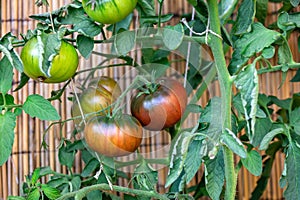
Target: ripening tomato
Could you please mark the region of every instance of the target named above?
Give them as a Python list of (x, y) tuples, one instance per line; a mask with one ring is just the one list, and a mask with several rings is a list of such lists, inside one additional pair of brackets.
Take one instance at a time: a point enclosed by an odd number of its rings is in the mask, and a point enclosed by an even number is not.
[(106, 116), (95, 116), (89, 121), (85, 127), (84, 132), (84, 136), (86, 143), (90, 149), (98, 153), (106, 156), (113, 157), (124, 156), (133, 153), (140, 145), (142, 141), (143, 132), (141, 124), (133, 117), (124, 113), (122, 116), (115, 118), (110, 118)]
[(114, 24), (122, 20), (132, 12), (136, 6), (137, 2), (137, 0), (82, 0), (83, 9), (84, 9), (88, 16), (94, 20), (103, 24)]
[[(84, 115), (91, 113), (95, 113), (88, 116), (86, 116), (86, 121), (96, 114), (95, 112), (98, 112), (107, 108), (122, 94), (121, 89), (117, 82), (113, 79), (109, 77), (103, 76), (100, 77), (91, 81), (88, 87), (84, 92), (79, 95), (79, 101)], [(71, 111), (72, 113), (72, 117), (76, 117), (81, 116), (81, 112), (79, 107), (78, 102), (74, 102), (74, 104)], [(97, 113), (97, 114), (102, 115), (108, 112), (110, 112), (111, 109), (107, 110), (106, 110), (102, 113)], [(81, 118), (77, 119), (75, 119), (75, 123), (78, 124), (81, 122)]]
[(61, 45), (58, 53), (53, 59), (48, 72), (45, 72), (41, 64), (42, 63), (40, 57), (42, 53), (37, 39), (38, 38), (34, 37), (27, 41), (23, 48), (21, 52), (21, 58), (23, 63), (24, 69), (24, 73), (29, 77), (35, 80), (41, 81), (45, 83), (58, 83), (63, 82), (71, 78), (75, 73), (77, 69), (79, 60), (78, 59), (78, 55), (74, 47), (70, 44), (64, 41), (61, 41)]
[(156, 85), (155, 91), (145, 92), (145, 88), (138, 90), (136, 94), (132, 97), (131, 104), (131, 112), (134, 117), (137, 118), (145, 129), (157, 131), (162, 129), (171, 127), (177, 123), (181, 118), (185, 110), (187, 103), (187, 96), (186, 91), (182, 84), (177, 81), (170, 78), (165, 78), (160, 80), (158, 85)]

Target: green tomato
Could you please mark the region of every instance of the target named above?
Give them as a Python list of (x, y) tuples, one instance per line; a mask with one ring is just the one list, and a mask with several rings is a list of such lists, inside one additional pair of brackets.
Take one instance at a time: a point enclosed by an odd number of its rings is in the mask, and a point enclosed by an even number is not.
[(132, 12), (136, 6), (137, 2), (137, 0), (82, 0), (83, 9), (84, 9), (88, 16), (94, 20), (103, 24), (114, 24), (122, 20)]
[(70, 44), (64, 41), (61, 41), (61, 46), (57, 55), (53, 58), (52, 63), (49, 69), (48, 76), (44, 71), (40, 65), (40, 61), (41, 53), (39, 49), (38, 39), (35, 37), (33, 37), (25, 44), (21, 52), (21, 58), (23, 62), (24, 69), (24, 73), (29, 77), (36, 80), (46, 83), (58, 83), (63, 82), (71, 78), (75, 73), (77, 69), (79, 60), (78, 55), (75, 48)]

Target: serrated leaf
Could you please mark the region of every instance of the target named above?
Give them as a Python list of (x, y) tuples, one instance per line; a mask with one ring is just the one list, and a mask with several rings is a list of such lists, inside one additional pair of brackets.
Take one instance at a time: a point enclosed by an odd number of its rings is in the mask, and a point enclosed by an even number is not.
[(65, 17), (61, 18), (60, 24), (61, 23), (67, 25), (67, 24), (71, 24), (74, 31), (78, 32), (88, 37), (94, 37), (101, 33), (101, 28), (102, 26), (97, 24), (91, 19), (88, 17), (87, 16), (82, 8), (83, 7), (69, 6), (67, 9), (68, 13)]
[(158, 178), (158, 172), (153, 169), (145, 160), (142, 160), (140, 164), (135, 168), (134, 175), (133, 180), (134, 178), (134, 184), (136, 189), (148, 190), (154, 190), (154, 186), (157, 184)]
[(255, 0), (243, 0), (238, 10), (238, 14), (237, 19), (233, 27), (233, 31), (235, 35), (238, 35), (243, 34), (250, 31), (251, 25), (254, 19), (255, 13)]
[(41, 187), (42, 190), (47, 197), (52, 200), (56, 199), (61, 196), (60, 193), (60, 191), (58, 189), (54, 188), (51, 187), (45, 184), (42, 184)]
[(190, 144), (188, 150), (187, 156), (185, 161), (184, 162), (184, 170), (186, 174), (186, 183), (189, 183), (193, 178), (201, 166), (202, 160), (203, 155), (201, 154), (202, 142), (204, 140), (193, 140)]
[(286, 199), (293, 200), (298, 200), (300, 196), (300, 189), (299, 191), (300, 185), (300, 146), (295, 141), (291, 140), (290, 139), (290, 143), (288, 149), (287, 147), (286, 164), (286, 176), (288, 184), (287, 188), (284, 192), (284, 196)]
[(156, 12), (155, 11), (155, 7), (154, 9), (155, 5), (154, 0), (138, 0), (137, 6), (137, 10), (138, 10), (141, 16), (154, 16)]
[(184, 34), (184, 29), (182, 24), (178, 24), (174, 26), (168, 26), (164, 27), (163, 31), (162, 32), (162, 38), (165, 45), (169, 50), (174, 50), (178, 48), (181, 44), (183, 40)]
[(237, 88), (240, 90), (242, 103), (244, 110), (245, 117), (247, 124), (247, 130), (250, 141), (252, 143), (254, 131), (255, 129), (255, 124), (257, 108), (259, 90), (258, 81), (258, 77), (255, 65), (255, 63), (253, 63), (247, 66), (239, 73), (234, 82)]
[(33, 172), (31, 178), (31, 184), (34, 185), (36, 184), (40, 176), (40, 168), (36, 168)]
[(13, 68), (11, 64), (6, 56), (5, 56), (1, 59), (0, 64), (0, 75), (1, 73), (0, 80), (0, 93), (7, 94), (8, 91), (12, 88), (13, 74)]
[(257, 53), (262, 51), (264, 48), (268, 47), (276, 41), (281, 37), (281, 34), (275, 31), (268, 29), (265, 27), (260, 23), (253, 23), (252, 25), (252, 29), (250, 32), (243, 35), (235, 41), (234, 46), (234, 50), (231, 62), (230, 61), (229, 69), (232, 74), (238, 71), (238, 69), (247, 62), (248, 59)]
[(7, 160), (11, 153), (14, 140), (14, 129), (16, 125), (16, 115), (10, 112), (7, 112), (3, 114), (0, 114), (0, 144), (1, 148), (0, 155), (0, 166), (2, 166)]
[(221, 194), (225, 179), (225, 168), (224, 161), (223, 152), (224, 151), (220, 150), (214, 159), (206, 159), (204, 163), (205, 165), (205, 181), (206, 189), (211, 199), (215, 200), (219, 200), (220, 198), (220, 194)]
[(235, 153), (241, 157), (241, 158), (245, 158), (247, 157), (247, 153), (242, 143), (238, 137), (231, 131), (229, 129), (225, 129), (224, 133), (221, 136), (221, 142), (224, 144)]
[(58, 120), (61, 118), (60, 117), (56, 110), (51, 104), (50, 102), (43, 97), (39, 95), (33, 94), (35, 95), (29, 95), (24, 103), (23, 108), (24, 111), (32, 117), (36, 117), (42, 120)]
[(28, 194), (27, 199), (30, 200), (36, 200), (40, 199), (40, 193), (38, 188), (35, 188)]
[(94, 46), (94, 40), (92, 38), (84, 36), (85, 35), (78, 35), (77, 38), (76, 42), (78, 46), (78, 50), (82, 56), (86, 59), (88, 59), (90, 56), (93, 50)]
[(275, 129), (274, 129), (264, 136), (260, 144), (259, 150), (265, 150), (269, 147), (268, 146), (274, 137), (279, 134), (284, 132), (284, 129), (282, 128), (277, 128)]
[(247, 152), (247, 156), (246, 158), (242, 158), (241, 161), (244, 167), (251, 173), (256, 176), (257, 176), (261, 175), (262, 171), (262, 158), (260, 154), (256, 151), (254, 150), (249, 151), (251, 152)]
[(117, 55), (124, 56), (128, 53), (134, 48), (136, 39), (136, 35), (134, 31), (123, 31), (125, 32), (118, 33), (114, 38), (114, 48), (117, 54)]

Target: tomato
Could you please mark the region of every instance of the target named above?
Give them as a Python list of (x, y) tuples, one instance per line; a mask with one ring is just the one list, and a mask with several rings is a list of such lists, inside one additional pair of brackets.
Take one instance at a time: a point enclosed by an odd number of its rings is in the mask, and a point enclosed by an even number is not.
[[(95, 79), (90, 82), (89, 86), (84, 92), (79, 95), (79, 101), (84, 115), (91, 113), (94, 113), (102, 110), (106, 108), (112, 104), (121, 94), (121, 89), (117, 82), (113, 79), (109, 77), (104, 76), (100, 76), (102, 77)], [(74, 102), (74, 104), (71, 111), (72, 113), (72, 117), (82, 116), (81, 115), (80, 109), (78, 103), (79, 102)], [(91, 118), (91, 117), (97, 115), (95, 114), (91, 114), (90, 116), (86, 116), (86, 121)], [(75, 119), (75, 123), (78, 124), (81, 122), (81, 119)], [(99, 115), (104, 114), (110, 111), (110, 109), (102, 113), (98, 113)]]
[(177, 123), (181, 118), (183, 114), (187, 104), (187, 96), (186, 91), (182, 84), (175, 80), (169, 78), (165, 78), (160, 80), (155, 91), (145, 92), (145, 88), (138, 90), (136, 94), (132, 97), (131, 102), (131, 112), (133, 116), (137, 118), (145, 129), (157, 131), (162, 129), (171, 127)]
[(114, 24), (122, 20), (131, 13), (134, 9), (137, 3), (137, 0), (82, 0), (83, 9), (84, 9), (88, 16), (94, 20), (103, 24)]
[(63, 82), (71, 78), (75, 73), (77, 69), (79, 60), (78, 59), (78, 55), (74, 47), (70, 44), (64, 41), (61, 41), (61, 46), (57, 55), (53, 58), (49, 73), (50, 76), (46, 75), (46, 74), (40, 66), (40, 55), (42, 54), (39, 49), (38, 41), (36, 37), (33, 37), (25, 44), (21, 52), (21, 58), (23, 62), (24, 69), (24, 73), (29, 77), (35, 80), (41, 81), (47, 83), (58, 83)]
[(140, 145), (142, 141), (143, 132), (141, 124), (133, 117), (124, 113), (123, 115), (117, 118), (110, 118), (106, 116), (98, 116), (94, 117), (89, 121), (85, 127), (84, 132), (84, 136), (86, 143), (90, 149), (100, 154), (111, 157), (125, 156), (135, 151)]

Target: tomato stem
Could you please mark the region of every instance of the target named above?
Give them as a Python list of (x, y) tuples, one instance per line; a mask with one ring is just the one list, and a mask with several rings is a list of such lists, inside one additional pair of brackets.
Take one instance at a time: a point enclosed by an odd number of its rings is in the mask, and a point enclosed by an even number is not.
[[(221, 92), (222, 105), (221, 108), (221, 113), (223, 121), (223, 130), (227, 129), (231, 129), (231, 116), (232, 80), (229, 73), (227, 69), (225, 57), (223, 50), (222, 40), (218, 37), (216, 35), (212, 34), (210, 43), (209, 43), (212, 50), (213, 55), (215, 59), (216, 67), (218, 75)], [(237, 174), (235, 173), (234, 160), (233, 152), (227, 147), (223, 146), (224, 153), (225, 171), (226, 186), (225, 189), (225, 200), (233, 200), (235, 199), (237, 180)], [(210, 27), (211, 31), (217, 34), (217, 35), (221, 35), (221, 27), (218, 10), (218, 0), (208, 0), (207, 3), (208, 7)]]

